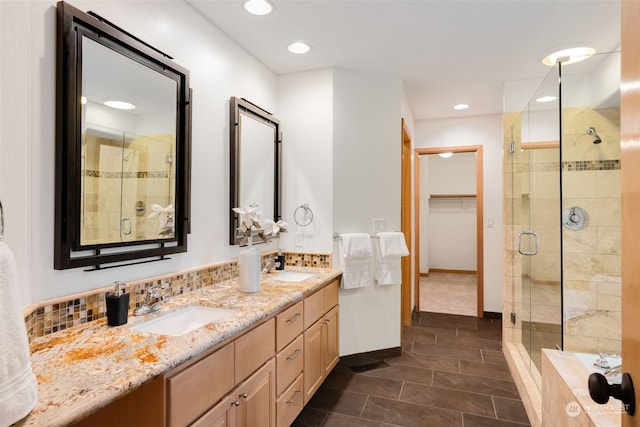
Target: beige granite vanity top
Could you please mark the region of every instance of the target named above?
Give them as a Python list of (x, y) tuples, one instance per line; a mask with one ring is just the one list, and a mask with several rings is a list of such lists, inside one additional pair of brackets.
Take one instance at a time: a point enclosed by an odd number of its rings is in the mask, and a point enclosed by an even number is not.
[[(269, 279), (269, 275), (262, 275), (261, 291), (256, 293), (240, 293), (235, 278), (171, 299), (160, 312), (137, 317), (130, 314), (128, 324), (116, 327), (108, 327), (104, 319), (74, 327), (34, 340), (31, 344), (31, 356), (34, 372), (38, 381), (38, 402), (31, 414), (15, 425), (22, 426), (50, 426), (67, 425), (83, 418), (105, 406), (123, 394), (164, 373), (193, 357), (231, 338), (259, 321), (272, 315), (340, 275), (341, 270), (299, 267), (290, 271), (315, 272), (314, 276), (302, 282), (286, 282)], [(233, 309), (237, 311), (234, 315), (178, 337), (130, 331), (131, 326), (188, 305), (197, 305)]]

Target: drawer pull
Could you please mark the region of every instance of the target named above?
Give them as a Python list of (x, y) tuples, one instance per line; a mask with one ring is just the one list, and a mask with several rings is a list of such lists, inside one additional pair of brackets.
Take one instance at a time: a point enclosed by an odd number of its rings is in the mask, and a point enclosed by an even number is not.
[(285, 321), (288, 323), (292, 323), (296, 321), (301, 315), (301, 313), (297, 312), (294, 316), (287, 320)]
[(296, 390), (295, 395), (293, 398), (294, 399), (288, 400), (287, 399), (286, 404), (291, 405), (298, 399), (301, 394), (301, 392), (300, 390)]
[(230, 404), (233, 406), (240, 406), (240, 401), (234, 401)]
[(294, 353), (290, 356), (286, 357), (287, 362), (288, 361), (291, 361), (295, 359), (302, 351), (301, 349), (296, 349)]
[(325, 325), (331, 322), (330, 321), (329, 319), (325, 319), (322, 323)]
[(241, 394), (238, 396), (245, 399), (249, 396), (248, 395), (246, 392)]

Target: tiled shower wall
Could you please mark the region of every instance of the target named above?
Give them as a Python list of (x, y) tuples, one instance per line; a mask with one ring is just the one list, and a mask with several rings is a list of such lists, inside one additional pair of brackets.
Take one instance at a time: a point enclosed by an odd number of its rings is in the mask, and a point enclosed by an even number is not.
[[(574, 206), (583, 207), (589, 215), (589, 225), (581, 231), (573, 231), (563, 228), (564, 254), (564, 340), (565, 350), (587, 352), (621, 353), (621, 251), (620, 144), (620, 116), (618, 108), (595, 110), (589, 107), (563, 109), (564, 130), (563, 151), (565, 170), (563, 177), (563, 208)], [(585, 134), (588, 127), (595, 127), (602, 140), (601, 144), (594, 144), (592, 136)]]
[[(148, 218), (154, 212), (151, 205), (156, 204), (165, 207), (171, 204), (175, 190), (175, 170), (173, 158), (175, 135), (138, 136), (130, 135), (132, 139), (125, 142), (88, 135), (83, 154), (85, 158), (85, 173), (83, 181), (83, 211), (90, 215), (83, 215), (83, 244), (158, 238), (161, 230), (157, 216)], [(127, 223), (121, 223), (126, 218)]]
[[(620, 353), (621, 340), (620, 177), (619, 109), (594, 109), (587, 106), (563, 109), (563, 162), (559, 165), (557, 148), (549, 148), (521, 150), (520, 138), (509, 135), (520, 135), (520, 114), (505, 114), (504, 119), (504, 166), (505, 228), (504, 313), (517, 312), (518, 316), (516, 325), (505, 322), (505, 340), (519, 343), (522, 339), (522, 320), (540, 324), (560, 324), (560, 316), (564, 315), (564, 347), (571, 351)], [(564, 288), (564, 314), (561, 313), (559, 272), (561, 258), (558, 232), (560, 203), (559, 170), (562, 166), (562, 209), (578, 205), (589, 213), (589, 225), (579, 232), (562, 228)], [(532, 215), (531, 226), (539, 235), (539, 253), (531, 269), (517, 250), (517, 235), (529, 222), (529, 208), (536, 213)], [(595, 127), (602, 140), (602, 144), (593, 144), (593, 137), (586, 134), (587, 127)], [(508, 148), (512, 140), (517, 148), (512, 156)], [(535, 180), (529, 181), (529, 168), (536, 174)]]

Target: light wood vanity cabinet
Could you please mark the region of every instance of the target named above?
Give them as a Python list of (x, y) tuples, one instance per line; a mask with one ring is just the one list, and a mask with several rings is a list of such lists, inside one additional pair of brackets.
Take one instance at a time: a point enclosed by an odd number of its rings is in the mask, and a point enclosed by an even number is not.
[[(307, 403), (320, 386), (326, 377), (339, 361), (338, 347), (339, 343), (338, 288), (339, 278), (305, 300), (305, 326), (309, 321), (314, 323), (304, 331), (304, 404)], [(313, 315), (307, 316), (307, 306)]]
[(274, 427), (276, 423), (275, 382), (275, 359), (271, 358), (266, 364), (236, 388), (217, 404), (191, 425), (197, 427), (226, 427), (255, 426)]
[[(198, 425), (227, 425), (218, 423), (223, 419), (230, 420), (234, 418), (237, 426), (254, 425), (244, 422), (252, 418), (254, 413), (263, 413), (261, 419), (267, 420), (267, 412), (262, 411), (265, 406), (273, 407), (273, 420), (270, 424), (264, 423), (259, 424), (266, 426), (275, 426), (275, 362), (273, 358), (275, 350), (275, 319), (270, 319), (213, 353), (177, 372), (166, 375), (167, 427), (186, 426), (196, 421)], [(203, 414), (238, 384), (248, 378), (218, 405), (204, 415), (204, 421), (198, 418)], [(273, 359), (252, 376), (255, 371), (269, 359)], [(218, 413), (224, 411), (220, 408), (227, 408), (230, 412), (223, 416)], [(224, 405), (230, 398), (233, 405)], [(217, 420), (218, 424), (207, 420)]]
[(154, 425), (169, 427), (197, 426), (234, 427), (289, 427), (338, 361), (338, 278), (319, 290), (221, 347), (171, 370), (80, 422), (79, 426)]

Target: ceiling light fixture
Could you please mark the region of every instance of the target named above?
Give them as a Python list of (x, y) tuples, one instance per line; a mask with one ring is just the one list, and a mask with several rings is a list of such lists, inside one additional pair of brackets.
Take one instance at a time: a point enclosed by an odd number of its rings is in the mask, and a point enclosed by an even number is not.
[(448, 158), (452, 156), (453, 154), (453, 152), (441, 152), (443, 153), (439, 153), (438, 155), (443, 158)]
[(460, 103), (462, 104), (458, 104), (453, 107), (456, 110), (462, 110), (466, 109), (470, 107), (470, 105), (468, 104)]
[(104, 102), (104, 106), (105, 105), (111, 108), (123, 110), (131, 110), (136, 108), (137, 107), (133, 104), (129, 102), (120, 100), (108, 100)]
[(536, 99), (535, 101), (539, 103), (544, 103), (553, 101), (557, 99), (557, 98), (558, 97), (549, 95), (550, 96), (543, 96)]
[(290, 53), (297, 54), (304, 54), (308, 53), (311, 49), (310, 45), (304, 42), (292, 42), (294, 43), (290, 43), (287, 47), (287, 49)]
[(565, 65), (571, 64), (583, 61), (589, 58), (595, 54), (595, 49), (588, 47), (575, 47), (571, 48), (563, 49), (550, 54), (544, 58), (542, 62), (546, 65), (550, 66), (554, 66), (559, 62)]
[(272, 3), (266, 0), (248, 0), (243, 3), (243, 7), (248, 13), (259, 16), (262, 16), (270, 14), (274, 8)]

